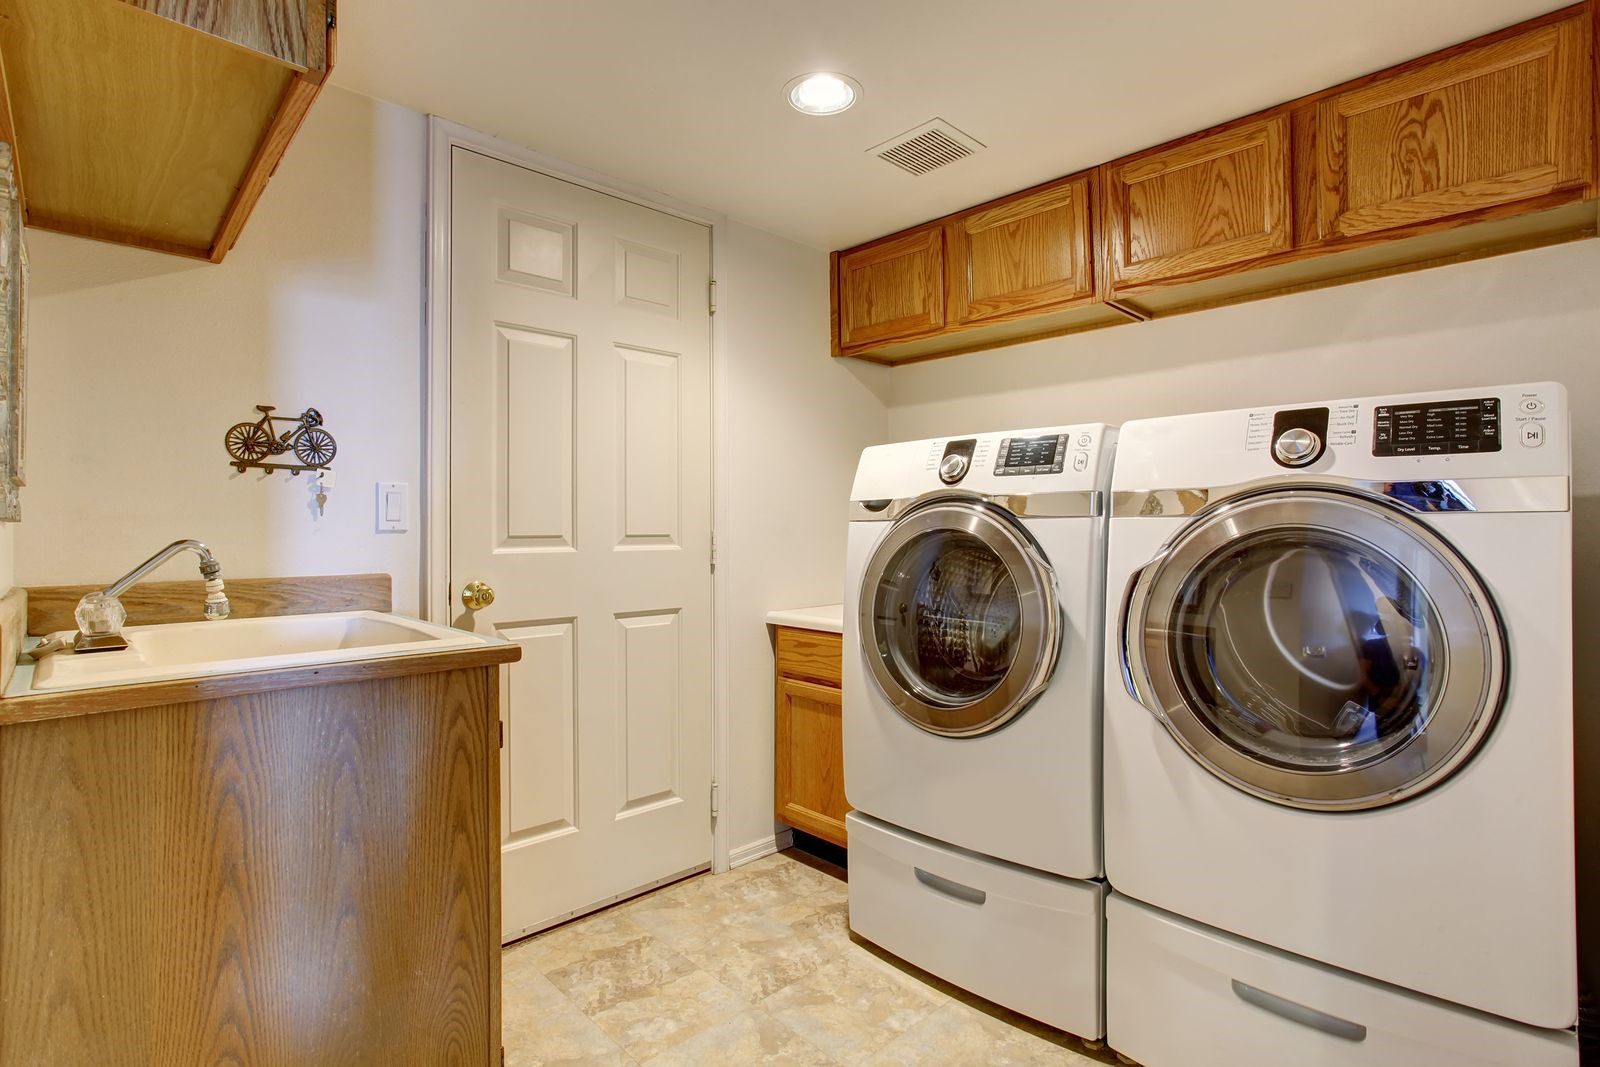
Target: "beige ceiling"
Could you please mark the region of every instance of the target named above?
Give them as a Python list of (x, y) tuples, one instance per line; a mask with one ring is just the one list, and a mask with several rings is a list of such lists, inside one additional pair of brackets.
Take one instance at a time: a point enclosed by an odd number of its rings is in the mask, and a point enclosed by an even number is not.
[[(590, 169), (688, 201), (821, 249), (845, 246), (1117, 156), (1515, 22), (1553, 7), (1544, 0), (972, 0), (341, 0), (338, 85), (467, 124)], [(943, 117), (988, 146), (983, 152), (933, 173), (914, 178), (867, 154), (866, 149), (936, 116)], [(786, 107), (781, 88), (795, 74), (818, 69), (840, 70), (861, 81), (863, 99), (846, 114), (825, 118), (803, 117)]]

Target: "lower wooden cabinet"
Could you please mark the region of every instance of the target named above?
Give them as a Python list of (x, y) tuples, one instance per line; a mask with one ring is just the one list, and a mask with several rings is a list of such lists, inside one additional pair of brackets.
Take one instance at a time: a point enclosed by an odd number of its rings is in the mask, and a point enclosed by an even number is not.
[(775, 813), (777, 818), (804, 832), (844, 847), (848, 843), (844, 818), (849, 809), (844, 790), (840, 674), (843, 638), (836, 634), (785, 627), (776, 628), (776, 678)]

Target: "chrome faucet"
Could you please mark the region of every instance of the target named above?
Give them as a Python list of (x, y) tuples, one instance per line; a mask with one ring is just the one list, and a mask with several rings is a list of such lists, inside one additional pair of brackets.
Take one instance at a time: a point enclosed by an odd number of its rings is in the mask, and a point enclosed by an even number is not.
[(73, 646), (77, 652), (125, 650), (127, 643), (120, 630), (127, 614), (118, 597), (125, 590), (174, 556), (185, 551), (192, 552), (200, 558), (199, 570), (205, 581), (206, 596), (203, 611), (206, 621), (226, 619), (231, 611), (221, 576), (221, 566), (206, 545), (193, 538), (173, 542), (100, 591), (87, 594), (79, 602), (74, 613), (80, 630)]

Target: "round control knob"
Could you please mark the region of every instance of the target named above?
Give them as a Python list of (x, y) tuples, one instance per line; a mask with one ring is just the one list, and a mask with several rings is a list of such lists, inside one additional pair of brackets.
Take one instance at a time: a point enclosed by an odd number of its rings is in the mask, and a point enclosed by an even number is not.
[(1283, 432), (1277, 439), (1273, 447), (1274, 454), (1281, 463), (1294, 467), (1303, 466), (1313, 461), (1321, 449), (1322, 441), (1316, 433), (1304, 428), (1291, 428)]
[(967, 457), (958, 453), (954, 453), (945, 457), (940, 466), (939, 473), (942, 481), (947, 484), (953, 484), (959, 482), (964, 476), (968, 469), (969, 463)]
[(467, 583), (463, 588), (461, 594), (461, 600), (465, 607), (474, 611), (481, 610), (493, 604), (495, 597), (495, 592), (486, 582), (475, 580)]

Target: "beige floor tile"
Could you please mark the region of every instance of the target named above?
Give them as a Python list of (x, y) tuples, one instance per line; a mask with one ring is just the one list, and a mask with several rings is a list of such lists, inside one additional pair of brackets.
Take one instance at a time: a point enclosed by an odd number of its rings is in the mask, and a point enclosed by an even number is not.
[(676, 979), (614, 1004), (591, 1015), (596, 1024), (634, 1059), (643, 1062), (747, 1011), (744, 1001), (706, 973), (694, 970)]
[(613, 908), (566, 924), (518, 943), (503, 951), (503, 967), (531, 968), (543, 974), (566, 967), (596, 954), (619, 947), (646, 935), (646, 931), (632, 922), (625, 910)]
[(837, 1067), (839, 1062), (823, 1054), (775, 1018), (758, 1009), (733, 1017), (693, 1036), (644, 1062), (644, 1067), (748, 1067), (759, 1064), (775, 1067)]
[(830, 892), (829, 883), (840, 884), (829, 876), (780, 855), (774, 855), (744, 866), (726, 874), (709, 878), (710, 888), (736, 899), (743, 907), (756, 910), (769, 910), (810, 898), (821, 892)]
[(570, 1067), (624, 1067), (633, 1063), (620, 1047), (540, 974), (525, 973), (506, 983), (503, 1010), (502, 1042), (505, 1046), (507, 1067), (544, 1067), (549, 1064)]
[(848, 918), (848, 903), (842, 899), (836, 901), (818, 896), (773, 909), (767, 914), (784, 922), (799, 936), (818, 940), (836, 947), (842, 947), (849, 941)]
[(1045, 1036), (1045, 1032), (1018, 1028), (953, 1000), (884, 1047), (870, 1061), (872, 1067), (969, 1067), (978, 1063), (990, 1067), (1033, 1067), (1052, 1064), (1067, 1067), (1096, 1067), (1096, 1063), (1065, 1045), (1069, 1038)]
[(694, 972), (693, 964), (666, 945), (648, 934), (641, 934), (632, 940), (597, 950), (561, 968), (546, 972), (546, 978), (582, 1011), (592, 1017), (617, 1004), (649, 995), (658, 988)]
[(974, 997), (849, 934), (846, 884), (780, 854), (722, 875), (691, 878), (511, 947), (503, 956), (505, 1040), (509, 1065), (615, 1065), (656, 1067), (775, 1064), (901, 1067), (908, 1064), (1010, 1065), (1059, 1064), (1073, 1067), (1110, 1062), (1110, 1053), (1086, 1052), (1074, 1039)]
[(793, 927), (770, 919), (777, 927), (777, 934), (762, 939), (709, 941), (682, 948), (684, 956), (753, 1005), (797, 981), (820, 970), (836, 967), (840, 959), (837, 949), (825, 941), (798, 933)]
[(807, 1041), (843, 1062), (853, 1063), (891, 1041), (930, 1014), (940, 1003), (913, 979), (879, 967), (873, 967), (856, 957), (839, 955), (837, 964), (793, 983), (764, 1000), (763, 1006)]
[(629, 907), (627, 915), (632, 923), (673, 947), (694, 946), (702, 947), (762, 940), (794, 935), (787, 923), (741, 901), (737, 893), (726, 893), (713, 889), (697, 888), (656, 899), (643, 900)]

